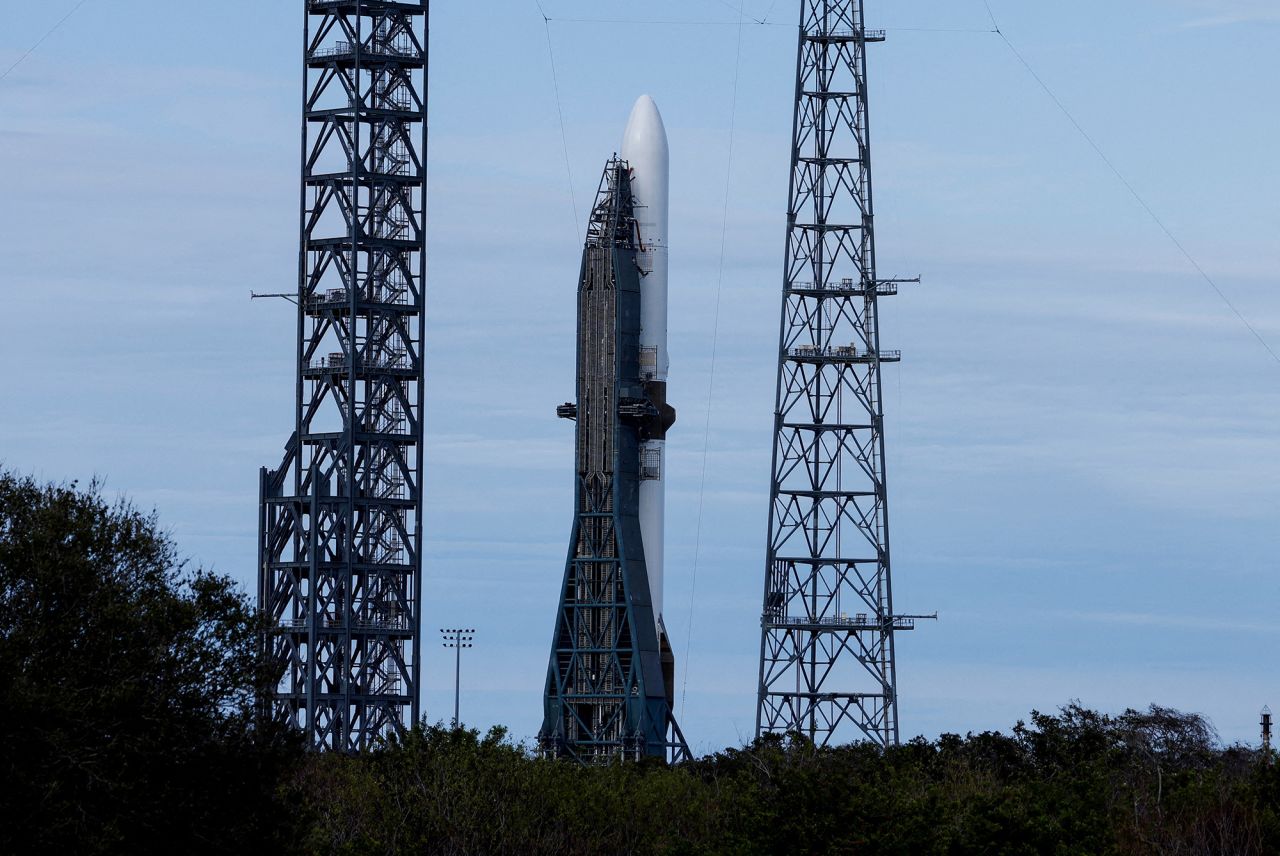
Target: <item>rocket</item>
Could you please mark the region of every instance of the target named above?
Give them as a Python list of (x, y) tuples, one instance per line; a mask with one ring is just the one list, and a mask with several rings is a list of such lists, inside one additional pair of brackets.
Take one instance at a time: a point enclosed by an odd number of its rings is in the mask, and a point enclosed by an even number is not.
[(668, 148), (662, 120), (651, 98), (644, 96), (633, 109), (621, 150), (607, 162), (588, 224), (577, 288), (577, 349), (576, 400), (557, 406), (557, 416), (575, 421), (574, 516), (552, 643), (539, 743), (544, 754), (590, 762), (643, 757), (688, 758), (688, 749), (674, 716), (675, 659), (662, 616), (664, 529), (665, 438), (676, 414), (667, 401)]
[(641, 480), (639, 492), (639, 517), (654, 614), (669, 686), (674, 682), (671, 648), (663, 620), (665, 521), (666, 432), (675, 421), (675, 410), (667, 403), (668, 353), (668, 285), (669, 149), (664, 122), (652, 97), (643, 94), (635, 103), (624, 133), (620, 156), (630, 165), (635, 218), (639, 232), (638, 266), (640, 270), (641, 306), (640, 363), (646, 394), (660, 412), (658, 424), (641, 443)]

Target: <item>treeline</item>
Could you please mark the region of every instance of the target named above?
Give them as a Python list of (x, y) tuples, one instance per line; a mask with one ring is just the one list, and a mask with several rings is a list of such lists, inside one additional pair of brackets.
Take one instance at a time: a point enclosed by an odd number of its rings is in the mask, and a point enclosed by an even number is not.
[(1157, 707), (1112, 717), (1071, 705), (1053, 715), (1034, 714), (1007, 734), (948, 735), (887, 750), (864, 745), (820, 749), (800, 739), (762, 741), (673, 768), (650, 762), (596, 768), (539, 760), (503, 734), (420, 726), (395, 745), (358, 757), (309, 754), (291, 733), (258, 718), (254, 700), (270, 680), (258, 656), (259, 619), (229, 579), (186, 569), (154, 517), (103, 499), (96, 486), (48, 485), (0, 473), (0, 853), (529, 854), (1280, 854), (1280, 773), (1253, 749), (1223, 746), (1202, 718)]
[(310, 759), (284, 791), (310, 812), (298, 842), (307, 853), (822, 854), (1280, 854), (1280, 776), (1250, 749), (1222, 749), (1199, 717), (1158, 708), (1111, 717), (1070, 705), (1055, 716), (1035, 714), (1010, 735), (991, 733), (917, 741), (886, 751), (867, 745), (820, 749), (802, 740), (765, 740), (672, 769), (654, 763), (595, 769), (538, 761), (495, 731), (482, 738), (474, 732), (419, 728), (400, 746), (360, 758), (327, 756)]

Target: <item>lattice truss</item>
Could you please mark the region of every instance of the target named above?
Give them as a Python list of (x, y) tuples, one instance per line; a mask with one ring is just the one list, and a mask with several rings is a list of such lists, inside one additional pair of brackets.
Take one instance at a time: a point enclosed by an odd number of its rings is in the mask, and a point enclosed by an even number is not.
[(357, 752), (407, 728), (419, 715), (425, 241), (427, 2), (307, 0), (306, 79), (296, 429), (280, 469), (263, 471), (260, 603), (278, 628), (271, 642), (282, 675), (271, 703), (276, 714), (306, 732), (313, 747)]
[(757, 723), (758, 732), (800, 732), (820, 744), (852, 738), (892, 744), (898, 736), (895, 693), (894, 630), (910, 629), (911, 621), (894, 616), (891, 593), (880, 364), (897, 360), (900, 354), (881, 350), (877, 299), (896, 292), (896, 285), (876, 277), (866, 85), (866, 43), (883, 35), (865, 32), (861, 0), (803, 0), (779, 363)]
[(625, 392), (641, 393), (639, 357), (639, 288), (636, 263), (637, 236), (627, 163), (614, 159), (606, 168), (589, 223), (578, 294), (579, 341), (577, 405), (570, 408), (577, 422), (575, 521), (554, 636), (547, 683), (545, 720), (539, 739), (544, 754), (595, 763), (654, 756), (683, 761), (689, 750), (672, 715), (664, 682), (638, 519), (639, 442), (636, 426), (652, 405)]

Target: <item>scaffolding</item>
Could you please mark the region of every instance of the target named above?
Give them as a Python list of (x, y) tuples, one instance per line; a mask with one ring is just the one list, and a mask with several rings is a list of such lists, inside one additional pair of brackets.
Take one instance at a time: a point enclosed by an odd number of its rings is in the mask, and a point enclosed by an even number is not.
[(690, 757), (672, 710), (672, 660), (658, 639), (639, 519), (639, 486), (641, 479), (656, 477), (655, 464), (642, 458), (641, 439), (644, 427), (662, 415), (644, 393), (640, 323), (640, 287), (635, 257), (638, 248), (628, 165), (615, 158), (606, 166), (589, 225), (578, 290), (577, 401), (557, 407), (559, 417), (575, 420), (575, 515), (561, 596), (556, 616), (539, 743), (544, 756), (573, 758), (588, 765), (655, 757), (677, 762)]
[(306, 0), (305, 81), (295, 430), (279, 468), (261, 471), (260, 606), (273, 624), (268, 643), (280, 676), (267, 705), (273, 715), (300, 728), (313, 748), (357, 752), (404, 732), (420, 716), (423, 392), (428, 1)]
[(878, 300), (896, 294), (899, 280), (879, 280), (876, 273), (866, 73), (866, 44), (883, 39), (883, 32), (864, 29), (862, 0), (802, 0), (788, 215), (758, 689), (757, 733), (800, 733), (819, 745), (856, 738), (890, 746), (898, 741), (894, 636), (915, 627), (913, 618), (894, 614), (891, 585), (881, 365), (901, 359), (899, 352), (881, 349)]

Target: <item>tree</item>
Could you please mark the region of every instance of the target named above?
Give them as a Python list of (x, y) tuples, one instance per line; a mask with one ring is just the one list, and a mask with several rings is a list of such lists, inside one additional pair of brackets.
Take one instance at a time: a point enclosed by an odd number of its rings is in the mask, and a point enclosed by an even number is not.
[(126, 502), (107, 503), (97, 485), (41, 485), (30, 479), (0, 472), (0, 737), (5, 743), (0, 765), (0, 852), (200, 852), (237, 839), (254, 840), (271, 822), (273, 787), (295, 752), (286, 733), (255, 718), (254, 698), (265, 682), (257, 616), (230, 579), (202, 571), (188, 572), (154, 515), (142, 514)]

